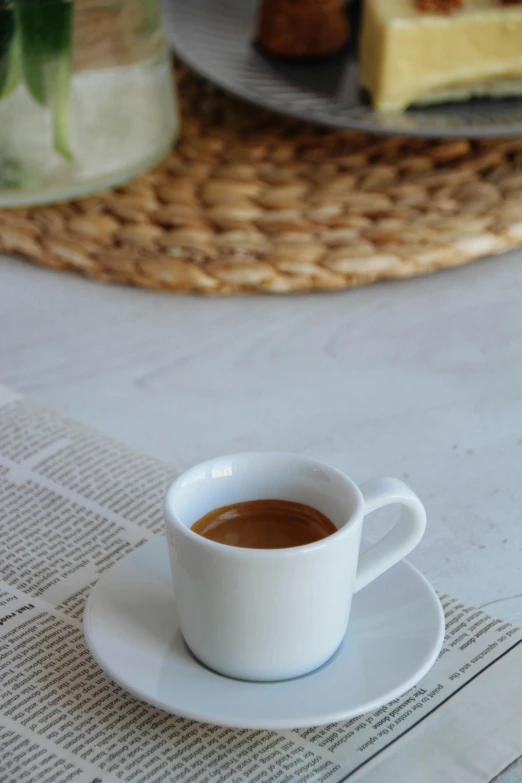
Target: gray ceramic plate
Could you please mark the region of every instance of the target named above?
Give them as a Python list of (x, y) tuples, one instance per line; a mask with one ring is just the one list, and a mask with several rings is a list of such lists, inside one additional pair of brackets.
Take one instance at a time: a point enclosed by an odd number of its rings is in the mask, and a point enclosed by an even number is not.
[(257, 0), (164, 0), (166, 29), (169, 41), (181, 60), (214, 83), (255, 104), (301, 119), (339, 128), (349, 128), (378, 133), (439, 137), (476, 137), (522, 135), (522, 99), (496, 100), (480, 100), (411, 110), (403, 114), (381, 115), (373, 111), (361, 91), (355, 47), (327, 61), (316, 63), (291, 64), (269, 58), (257, 52), (252, 45), (255, 31)]

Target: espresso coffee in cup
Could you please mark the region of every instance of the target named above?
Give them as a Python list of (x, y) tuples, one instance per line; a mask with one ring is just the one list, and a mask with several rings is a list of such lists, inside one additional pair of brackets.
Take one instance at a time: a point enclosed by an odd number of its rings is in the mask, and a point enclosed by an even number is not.
[(264, 499), (236, 503), (211, 510), (191, 526), (191, 530), (210, 540), (230, 546), (257, 549), (280, 549), (301, 546), (313, 543), (337, 532), (337, 528), (326, 515), (309, 505), (297, 502), (273, 499)]
[[(199, 661), (220, 674), (234, 678), (259, 681), (282, 680), (302, 676), (325, 664), (338, 648), (347, 632), (352, 596), (393, 566), (416, 547), (425, 530), (425, 509), (417, 496), (398, 479), (374, 479), (358, 487), (350, 478), (334, 468), (304, 456), (280, 453), (245, 453), (216, 458), (188, 470), (171, 485), (165, 497), (164, 513), (178, 623), (186, 644)], [(397, 504), (402, 508), (395, 526), (370, 548), (360, 553), (364, 516), (388, 504)]]

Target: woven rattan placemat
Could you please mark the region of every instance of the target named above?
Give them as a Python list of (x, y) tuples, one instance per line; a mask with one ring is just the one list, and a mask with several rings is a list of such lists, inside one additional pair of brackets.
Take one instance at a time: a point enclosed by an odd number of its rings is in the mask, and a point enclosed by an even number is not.
[(400, 137), (374, 137), (350, 131), (331, 131), (282, 118), (236, 100), (185, 70), (177, 71), (182, 115), (182, 135), (176, 147), (162, 164), (126, 186), (69, 204), (0, 211), (0, 249), (49, 267), (77, 271), (93, 279), (175, 291), (226, 294), (245, 292), (285, 293), (350, 288), (382, 279), (403, 278), (461, 264), (522, 245), (522, 139), (436, 142)]

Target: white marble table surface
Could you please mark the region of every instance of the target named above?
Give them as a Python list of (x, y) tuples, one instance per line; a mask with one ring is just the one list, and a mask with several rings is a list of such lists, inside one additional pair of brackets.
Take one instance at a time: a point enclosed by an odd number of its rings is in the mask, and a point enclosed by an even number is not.
[[(346, 293), (285, 298), (258, 297), (211, 300), (97, 285), (73, 275), (44, 270), (19, 261), (0, 257), (0, 382), (181, 469), (210, 456), (233, 451), (255, 449), (290, 450), (327, 460), (359, 480), (378, 475), (395, 475), (409, 482), (428, 506), (429, 532), (411, 559), (438, 588), (517, 624), (522, 624), (522, 260), (521, 251), (426, 278), (378, 285)], [(367, 534), (374, 537), (388, 520), (376, 516), (367, 522)], [(522, 764), (502, 775), (503, 783), (522, 781)]]

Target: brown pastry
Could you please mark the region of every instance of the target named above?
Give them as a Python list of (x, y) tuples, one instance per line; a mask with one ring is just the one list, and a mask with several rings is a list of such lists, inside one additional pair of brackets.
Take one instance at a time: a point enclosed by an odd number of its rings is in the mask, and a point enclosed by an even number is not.
[(290, 58), (301, 58), (318, 57), (332, 54), (339, 50), (349, 39), (349, 26), (345, 11), (345, 0), (261, 0), (258, 28), (257, 43), (269, 53)]

